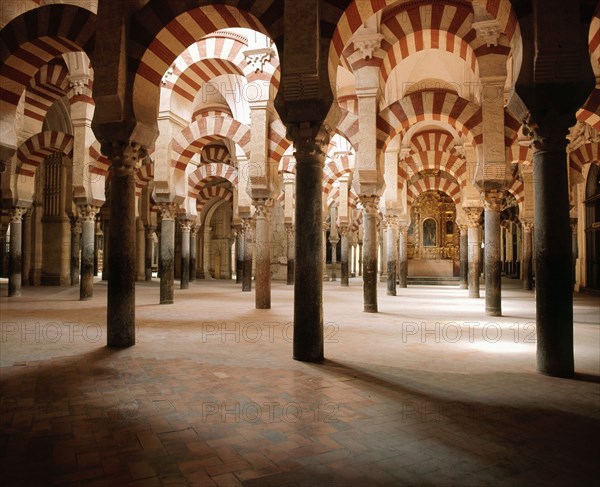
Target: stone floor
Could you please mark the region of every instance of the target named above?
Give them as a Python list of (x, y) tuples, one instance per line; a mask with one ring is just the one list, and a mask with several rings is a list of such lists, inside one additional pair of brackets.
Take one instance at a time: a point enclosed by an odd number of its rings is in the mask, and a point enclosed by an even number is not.
[(575, 346), (577, 379), (567, 380), (535, 374), (534, 293), (519, 289), (516, 281), (504, 281), (502, 318), (489, 319), (484, 316), (484, 301), (466, 298), (467, 291), (443, 287), (416, 287), (399, 290), (399, 296), (387, 297), (382, 283), (379, 294), (380, 314), (363, 314), (361, 281), (352, 279), (350, 288), (339, 288), (339, 282), (325, 282), (326, 362), (320, 366), (292, 361), (292, 287), (274, 282), (272, 310), (254, 310), (254, 293), (244, 293), (232, 282), (201, 281), (176, 294), (175, 305), (158, 305), (158, 280), (137, 285), (137, 345), (121, 351), (105, 348), (106, 283), (97, 281), (93, 301), (78, 302), (78, 288), (23, 288), (23, 297), (7, 299), (6, 281), (1, 281), (1, 385), (0, 478), (3, 485), (195, 485), (299, 486), (438, 485), (590, 485), (600, 477), (600, 306), (597, 297), (575, 295)]

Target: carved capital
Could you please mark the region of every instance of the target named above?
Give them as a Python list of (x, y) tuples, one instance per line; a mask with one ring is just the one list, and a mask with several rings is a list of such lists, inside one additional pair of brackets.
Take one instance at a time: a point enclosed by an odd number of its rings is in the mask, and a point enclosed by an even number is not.
[(147, 225), (144, 227), (145, 233), (145, 237), (148, 238), (152, 237), (156, 230), (156, 227), (151, 225)]
[(290, 223), (286, 224), (285, 225), (285, 231), (288, 238), (290, 238), (294, 236), (295, 229), (293, 224), (288, 224)]
[(78, 215), (80, 220), (84, 222), (94, 222), (97, 214), (101, 209), (97, 207), (92, 205), (79, 205), (78, 208)]
[(385, 223), (386, 223), (388, 227), (398, 229), (400, 225), (400, 220), (399, 216), (391, 214), (389, 214), (385, 216)]
[(175, 220), (177, 215), (178, 207), (177, 203), (168, 202), (170, 203), (159, 203), (158, 206), (161, 216), (162, 220)]
[(69, 86), (74, 96), (91, 95), (91, 91), (90, 87), (91, 83), (91, 77), (86, 75), (78, 77), (72, 77), (69, 82)]
[(243, 53), (245, 57), (247, 64), (251, 66), (252, 70), (256, 73), (263, 72), (265, 63), (267, 63), (275, 53), (272, 48), (268, 47), (269, 48), (262, 48), (258, 49), (246, 50)]
[(483, 211), (483, 207), (467, 207), (462, 209), (465, 213), (467, 218), (468, 227), (474, 228), (479, 227), (479, 222)]
[(374, 196), (368, 195), (370, 196), (361, 195), (360, 200), (363, 206), (365, 214), (369, 216), (378, 216), (379, 212), (379, 200), (380, 200), (379, 196)]
[(456, 225), (458, 226), (460, 233), (461, 234), (466, 234), (468, 230), (468, 226), (464, 224), (460, 224)]
[(261, 198), (259, 199), (253, 199), (252, 203), (255, 208), (255, 212), (254, 217), (256, 219), (269, 219), (271, 215), (274, 202), (272, 198)]
[(365, 34), (359, 34), (355, 35), (352, 39), (354, 46), (360, 53), (362, 59), (371, 59), (373, 56), (375, 51), (380, 48), (382, 40), (385, 39), (383, 35), (379, 33), (367, 33)]
[(287, 136), (293, 141), (295, 149), (294, 155), (296, 159), (297, 164), (316, 162), (323, 164), (330, 138), (329, 132), (322, 124), (316, 123), (310, 123), (289, 124), (287, 128)]
[(525, 137), (531, 137), (534, 149), (542, 151), (556, 151), (554, 150), (566, 151), (567, 139), (567, 134), (574, 119), (574, 113), (561, 112), (557, 110), (550, 110), (543, 113), (539, 111), (531, 112), (524, 121), (524, 127), (523, 132)]
[(27, 211), (27, 208), (19, 207), (14, 207), (10, 209), (9, 215), (9, 219), (10, 223), (21, 223), (23, 217)]
[(491, 190), (482, 193), (485, 209), (489, 211), (501, 212), (504, 207), (506, 200), (506, 196), (504, 191), (495, 190)]
[(81, 234), (82, 232), (82, 223), (80, 218), (72, 218), (72, 232), (75, 234)]
[(575, 234), (577, 233), (577, 229), (578, 219), (576, 218), (570, 218), (570, 225), (572, 233)]
[(133, 175), (135, 170), (141, 166), (142, 160), (147, 156), (147, 148), (134, 141), (130, 140), (128, 141), (113, 141), (102, 144), (102, 151), (111, 161), (111, 169), (116, 177)]
[(532, 232), (534, 223), (533, 220), (521, 220), (522, 228), (524, 233), (530, 233)]
[(502, 33), (501, 28), (499, 23), (495, 18), (490, 20), (485, 20), (473, 22), (472, 26), (476, 32), (478, 37), (482, 38), (486, 43), (488, 47), (493, 46), (497, 46), (500, 36)]
[(188, 234), (191, 230), (192, 224), (192, 220), (184, 218), (178, 220), (180, 227), (182, 232), (187, 232)]

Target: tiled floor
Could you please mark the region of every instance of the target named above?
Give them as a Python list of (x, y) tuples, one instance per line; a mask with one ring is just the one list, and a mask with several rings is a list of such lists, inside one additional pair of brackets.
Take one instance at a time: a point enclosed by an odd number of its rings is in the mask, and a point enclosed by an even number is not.
[(254, 293), (243, 293), (233, 282), (193, 282), (189, 290), (176, 291), (176, 304), (159, 306), (157, 281), (137, 285), (137, 345), (126, 350), (110, 350), (105, 347), (106, 283), (97, 282), (93, 301), (78, 302), (78, 288), (24, 288), (23, 297), (7, 299), (5, 281), (1, 290), (1, 420), (0, 449), (2, 485), (196, 485), (358, 486), (373, 485), (590, 485), (600, 477), (600, 307), (597, 297), (575, 296), (575, 344), (577, 380), (550, 378), (535, 373), (534, 294), (518, 289), (516, 281), (504, 281), (503, 297), (504, 318), (486, 319), (483, 301), (466, 298), (466, 291), (439, 287), (417, 287), (400, 290), (398, 297), (387, 297), (381, 283), (378, 315), (362, 313), (362, 291), (359, 279), (343, 290), (338, 283), (325, 282), (326, 362), (320, 366), (291, 360), (292, 287), (274, 282), (272, 310), (254, 310)]

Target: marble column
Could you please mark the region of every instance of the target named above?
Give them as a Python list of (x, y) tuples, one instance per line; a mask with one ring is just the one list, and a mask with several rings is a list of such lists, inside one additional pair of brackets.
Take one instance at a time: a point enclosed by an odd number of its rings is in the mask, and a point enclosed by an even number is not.
[(285, 228), (287, 239), (287, 285), (294, 285), (294, 271), (295, 259), (294, 238), (294, 224), (286, 224)]
[(103, 252), (102, 275), (102, 281), (108, 281), (109, 273), (109, 245), (110, 223), (110, 207), (106, 207), (101, 209), (103, 224)]
[(99, 251), (102, 245), (102, 240), (103, 236), (102, 234), (100, 222), (96, 220), (95, 229), (94, 254), (94, 272), (93, 274), (96, 278), (99, 274)]
[(180, 289), (189, 289), (189, 278), (190, 256), (190, 240), (191, 222), (188, 218), (179, 220), (181, 232), (181, 266)]
[(345, 226), (340, 227), (341, 243), (341, 286), (346, 287), (350, 286), (349, 285), (349, 237), (348, 239), (349, 228)]
[(337, 281), (337, 244), (339, 241), (339, 237), (335, 236), (329, 239), (331, 246), (331, 281)]
[(75, 215), (71, 220), (71, 286), (79, 285), (80, 279), (80, 258), (82, 245), (81, 242), (82, 224), (80, 219)]
[(533, 278), (532, 245), (532, 237), (533, 221), (529, 220), (522, 220), (523, 236), (522, 279), (522, 288), (528, 290), (533, 290)]
[(144, 226), (139, 216), (136, 220), (136, 281), (146, 281), (145, 260), (146, 255), (145, 248), (146, 242), (145, 235), (145, 231)]
[(273, 201), (269, 199), (256, 199), (252, 201), (255, 208), (256, 267), (255, 290), (255, 305), (256, 309), (271, 309), (271, 244), (270, 240), (271, 230), (270, 224)]
[(479, 222), (483, 208), (479, 207), (468, 207), (464, 209), (468, 222), (468, 266), (469, 274), (468, 285), (469, 297), (474, 298), (480, 298), (480, 293), (479, 287), (480, 281), (480, 270), (481, 242)]
[(324, 281), (329, 281), (330, 277), (327, 271), (327, 257), (326, 253), (327, 243), (328, 238), (327, 237), (327, 230), (329, 229), (329, 225), (326, 221), (325, 215), (322, 219), (322, 261), (323, 271), (322, 273)]
[(378, 217), (378, 209), (379, 197), (371, 196), (362, 196), (361, 201), (363, 205), (363, 224), (364, 228), (363, 239), (363, 281), (364, 311), (373, 313), (378, 311), (377, 300), (377, 280), (378, 258), (378, 233), (377, 229)]
[(32, 210), (28, 210), (23, 217), (22, 250), (23, 250), (22, 259), (22, 284), (27, 285), (31, 283), (30, 276), (31, 272), (32, 252)]
[(468, 289), (468, 276), (469, 272), (468, 263), (468, 225), (459, 225), (460, 237), (459, 243), (460, 269), (459, 273), (460, 275), (460, 282), (459, 289)]
[(237, 227), (236, 244), (236, 283), (239, 284), (243, 282), (244, 258), (244, 244), (245, 234), (244, 225), (242, 224)]
[(92, 205), (82, 205), (78, 207), (79, 219), (81, 223), (81, 266), (80, 289), (80, 300), (87, 300), (93, 298), (93, 277), (95, 234), (95, 221), (99, 208)]
[(296, 241), (294, 288), (294, 328), (293, 357), (297, 360), (313, 362), (323, 361), (324, 355), (323, 306), (323, 276), (324, 272), (323, 257), (323, 215), (322, 172), (329, 137), (327, 133), (314, 125), (292, 126), (290, 132), (295, 143), (296, 171), (295, 212), (296, 233), (299, 237)]
[(244, 232), (244, 256), (243, 271), (242, 292), (250, 292), (252, 289), (252, 272), (253, 250), (254, 242), (253, 244), (254, 222), (252, 218), (243, 218)]
[(379, 277), (381, 282), (387, 282), (387, 234), (388, 232), (387, 225), (384, 221), (380, 222), (378, 218), (378, 261)]
[(160, 282), (160, 304), (172, 304), (174, 301), (174, 255), (175, 233), (175, 222), (177, 211), (177, 205), (174, 203), (160, 203), (159, 206), (161, 214), (161, 227), (160, 250), (161, 269)]
[(399, 228), (399, 221), (397, 216), (393, 215), (389, 215), (386, 217), (387, 225), (387, 247), (386, 251), (387, 261), (387, 295), (396, 296), (396, 284), (398, 273), (398, 266), (399, 244), (398, 240)]
[(358, 276), (361, 277), (363, 276), (363, 242), (359, 240), (358, 245)]
[(505, 194), (501, 191), (486, 191), (484, 195), (485, 241), (485, 286), (486, 314), (490, 316), (501, 316), (501, 272), (500, 249), (500, 214), (505, 202)]
[(145, 281), (152, 281), (152, 266), (153, 248), (154, 244), (153, 237), (155, 231), (155, 227), (151, 225), (147, 225), (144, 227), (145, 245)]
[(8, 265), (9, 269), (8, 297), (21, 296), (22, 278), (22, 218), (28, 209), (19, 207), (13, 207), (10, 211), (9, 215), (10, 227), (10, 236), (9, 259)]
[[(109, 157), (111, 164), (111, 180), (110, 205), (109, 272), (107, 298), (107, 343), (109, 347), (127, 347), (135, 344), (135, 279), (136, 275), (135, 183), (134, 171), (141, 157), (145, 156), (145, 150), (134, 142), (113, 143)], [(83, 217), (84, 258), (81, 267), (89, 266), (89, 274), (93, 275), (93, 246), (94, 224), (89, 224), (90, 239), (86, 240), (86, 223)], [(89, 246), (89, 253), (85, 248)]]
[(193, 283), (196, 279), (196, 260), (198, 248), (197, 243), (198, 225), (192, 225), (190, 232), (190, 248), (189, 271), (189, 281)]
[(537, 368), (539, 372), (553, 376), (568, 377), (574, 374), (573, 336), (572, 255), (572, 234), (570, 226), (567, 164), (565, 163), (568, 126), (572, 123), (573, 119), (566, 123), (559, 119), (542, 119), (545, 123), (546, 129), (537, 134), (538, 127), (534, 129), (534, 218), (536, 298)]
[(408, 231), (409, 223), (401, 223), (399, 229), (399, 245), (398, 268), (398, 286), (401, 288), (407, 288), (408, 266)]

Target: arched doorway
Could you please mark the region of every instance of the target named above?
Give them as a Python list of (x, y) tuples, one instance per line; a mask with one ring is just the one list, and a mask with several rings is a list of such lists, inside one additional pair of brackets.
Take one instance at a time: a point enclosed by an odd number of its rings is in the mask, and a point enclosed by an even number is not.
[(600, 290), (600, 264), (599, 260), (600, 248), (600, 166), (593, 164), (590, 169), (587, 180), (586, 187), (586, 197), (585, 201), (586, 223), (585, 231), (586, 239), (586, 288), (596, 290)]

